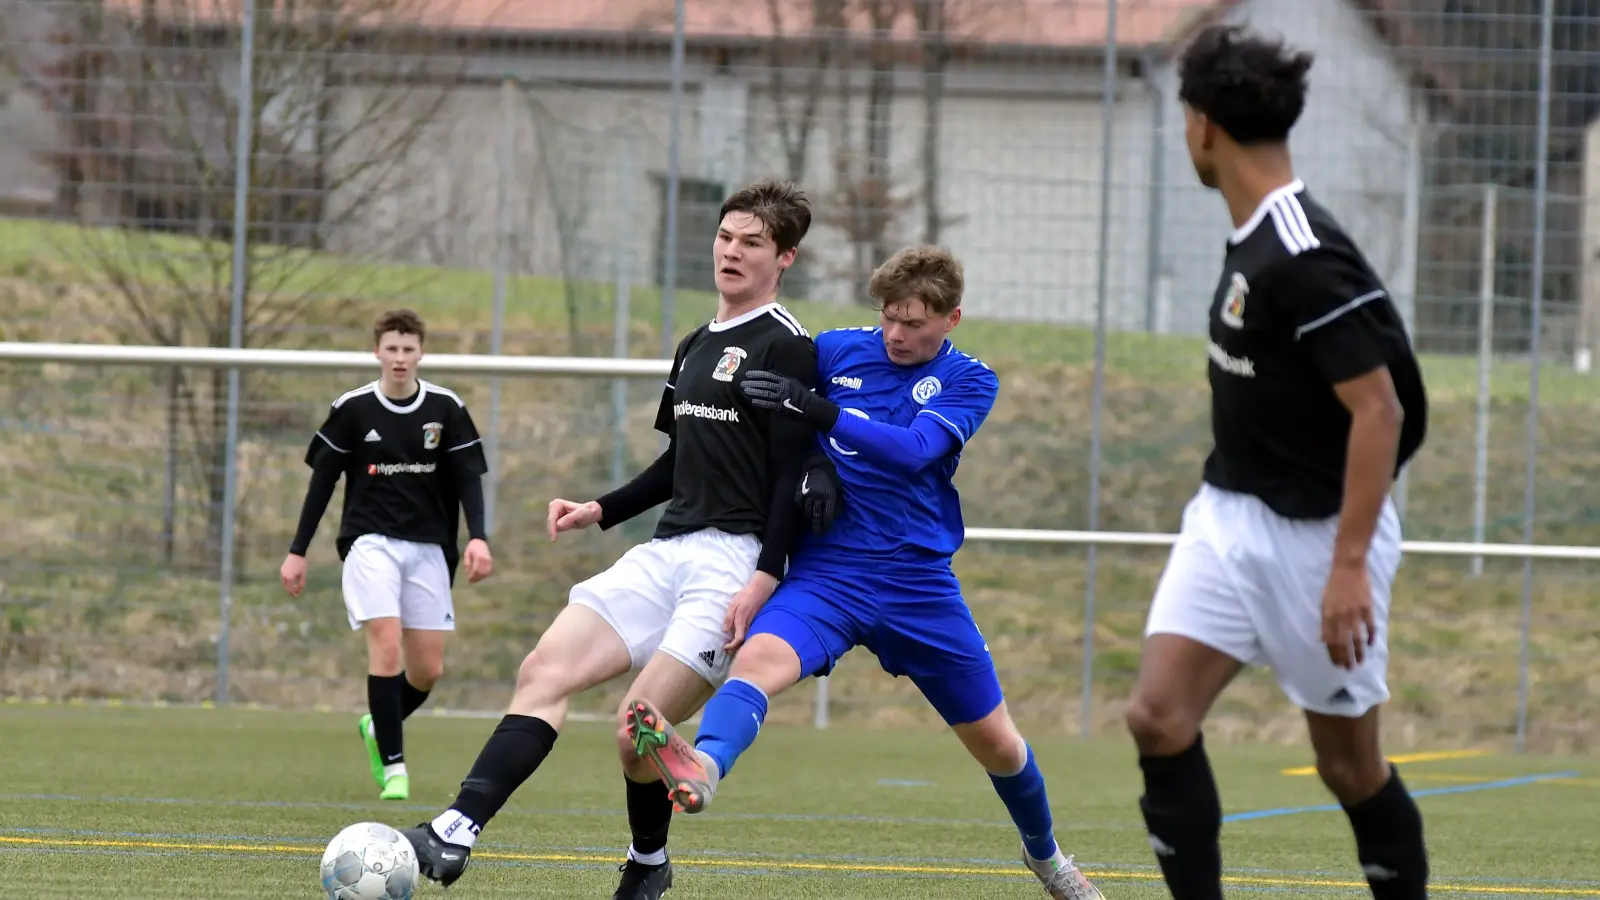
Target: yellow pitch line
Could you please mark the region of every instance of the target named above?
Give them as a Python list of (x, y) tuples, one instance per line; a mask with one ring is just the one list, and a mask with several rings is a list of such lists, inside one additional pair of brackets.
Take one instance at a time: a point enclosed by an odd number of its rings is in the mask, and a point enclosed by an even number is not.
[[(1398, 755), (1389, 757), (1390, 761), (1396, 764), (1471, 758), (1492, 755), (1489, 750), (1461, 750), (1439, 751)], [(1280, 774), (1294, 776), (1308, 776), (1317, 774), (1315, 766), (1282, 769)]]
[[(1019, 870), (969, 866), (866, 863), (857, 864), (761, 859), (760, 858), (674, 858), (676, 865), (761, 868), (777, 870), (891, 874), (1022, 876)], [(244, 852), (283, 855), (318, 854), (321, 848), (303, 845), (92, 839), (52, 839), (0, 836), (0, 844), (35, 846)], [(1435, 884), (1434, 890), (1487, 895), (1563, 895), (1600, 898), (1600, 892), (1570, 888)], [(1366, 881), (1252, 876), (1223, 876), (1224, 883), (1255, 886), (1368, 888)], [(514, 861), (615, 863), (615, 856), (591, 854), (525, 853), (481, 851), (474, 855), (480, 859)], [(1085, 873), (1095, 878), (1153, 881), (1161, 879), (1159, 873), (1090, 871)]]

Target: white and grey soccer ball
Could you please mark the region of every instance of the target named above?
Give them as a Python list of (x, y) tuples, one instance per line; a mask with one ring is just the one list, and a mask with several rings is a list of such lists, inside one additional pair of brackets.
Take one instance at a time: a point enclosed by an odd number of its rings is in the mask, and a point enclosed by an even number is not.
[(414, 850), (409, 841), (395, 829), (383, 823), (366, 822), (349, 825), (329, 842), (321, 859), (321, 883), (329, 900), (411, 900), (418, 880), (418, 865)]

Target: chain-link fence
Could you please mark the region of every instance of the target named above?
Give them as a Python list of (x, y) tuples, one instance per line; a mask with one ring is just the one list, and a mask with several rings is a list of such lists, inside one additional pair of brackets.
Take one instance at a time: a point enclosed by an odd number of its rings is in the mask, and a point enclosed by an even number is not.
[[(1279, 33), (1317, 54), (1308, 107), (1292, 139), (1297, 171), (1356, 236), (1412, 322), (1435, 404), (1429, 441), (1400, 489), (1410, 539), (1600, 544), (1600, 393), (1588, 369), (1600, 335), (1593, 122), (1600, 98), (1600, 10), (1574, 0), (1244, 0), (1124, 0), (1114, 8), (1071, 0), (688, 0), (679, 20), (672, 1), (525, 3), (450, 0), (0, 0), (0, 327), (6, 340), (362, 349), (377, 311), (408, 304), (427, 318), (431, 351), (657, 358), (713, 308), (709, 251), (719, 203), (732, 188), (769, 174), (801, 181), (817, 212), (784, 298), (811, 330), (874, 321), (861, 289), (874, 264), (908, 242), (948, 244), (967, 264), (966, 318), (954, 337), (1002, 374), (1002, 399), (960, 469), (969, 525), (1173, 532), (1209, 444), (1203, 322), (1230, 219), (1219, 197), (1198, 185), (1187, 155), (1174, 59), (1193, 29), (1221, 17)], [(304, 489), (303, 447), (326, 404), (362, 376), (249, 371), (237, 386), (238, 448), (228, 450), (229, 380), (224, 370), (11, 364), (2, 383), (0, 690), (7, 695), (209, 699), (225, 662), (231, 701), (358, 704), (361, 649), (343, 624), (328, 515), (314, 551), (311, 590), (290, 601), (275, 580)], [(577, 581), (649, 531), (542, 542), (539, 519), (551, 495), (590, 497), (634, 473), (660, 446), (648, 426), (658, 389), (644, 382), (452, 376), (494, 445), (495, 580), (458, 589), (461, 622), (441, 700), (453, 707), (499, 707), (521, 658)], [(1522, 563), (1413, 556), (1395, 598), (1393, 681), (1397, 740), (1414, 743), (1509, 740), (1524, 724), (1530, 746), (1549, 749), (1593, 743), (1594, 564), (1538, 562), (1525, 589)], [(1154, 550), (1100, 550), (1095, 561), (1092, 642), (1084, 640), (1089, 575), (1082, 547), (969, 546), (957, 563), (1020, 717), (1036, 728), (1075, 719), (1084, 672), (1093, 680), (1091, 724), (1114, 728), (1137, 661), (1141, 619), (1164, 555)], [(883, 676), (863, 651), (831, 679), (835, 719), (933, 718), (906, 685)], [(1257, 672), (1218, 708), (1222, 729), (1266, 740), (1301, 732), (1268, 677)], [(222, 533), (237, 521), (231, 643), (218, 652)], [(796, 691), (776, 715), (808, 716), (809, 691)], [(613, 688), (584, 702), (607, 709)]]

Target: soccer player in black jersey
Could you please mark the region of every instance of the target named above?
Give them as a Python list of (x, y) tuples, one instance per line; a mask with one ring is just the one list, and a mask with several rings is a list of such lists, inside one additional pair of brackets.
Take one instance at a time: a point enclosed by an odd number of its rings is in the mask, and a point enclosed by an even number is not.
[(480, 478), (487, 468), (479, 435), (462, 399), (451, 391), (417, 378), (426, 326), (414, 312), (402, 309), (382, 314), (374, 324), (375, 354), (383, 367), (380, 379), (339, 396), (311, 441), (305, 460), (313, 471), (295, 537), (279, 574), (286, 591), (297, 597), (304, 588), (307, 564), (305, 554), (341, 476), (345, 478), (343, 511), (336, 545), (343, 563), (342, 586), (350, 626), (365, 632), (368, 651), (368, 712), (358, 723), (381, 799), (402, 800), (409, 798), (409, 777), (404, 763), (402, 721), (424, 703), (442, 670), (445, 635), (455, 628), (451, 590), (460, 555), (458, 548), (459, 510), (465, 512), (470, 539), (464, 551), (469, 580), (476, 583), (493, 571), (484, 522), (484, 498)]
[[(776, 301), (781, 277), (809, 228), (812, 213), (804, 196), (789, 182), (767, 181), (737, 191), (724, 202), (713, 247), (718, 304), (714, 320), (694, 328), (677, 346), (655, 424), (670, 439), (666, 450), (629, 484), (590, 502), (550, 501), (547, 522), (549, 537), (597, 524), (605, 530), (667, 502), (652, 539), (631, 549), (609, 569), (573, 587), (566, 605), (522, 663), (510, 708), (477, 758), (451, 808), (406, 833), (416, 849), (422, 874), (447, 886), (461, 876), (478, 833), (549, 754), (574, 694), (630, 672), (637, 673), (625, 696), (648, 698), (671, 722), (681, 722), (700, 708), (722, 681), (750, 622), (783, 577), (797, 519), (794, 497), (812, 433), (802, 421), (757, 408), (738, 386), (749, 370), (776, 370), (811, 386), (815, 380), (816, 352), (808, 332)], [(618, 709), (618, 749), (624, 770), (632, 841), (615, 899), (654, 900), (671, 884), (672, 870), (664, 851), (673, 805), (666, 788), (627, 740), (625, 709)]]
[(1200, 182), (1222, 194), (1235, 226), (1211, 305), (1209, 360), (1214, 446), (1151, 604), (1140, 670), (1126, 718), (1138, 748), (1145, 789), (1139, 803), (1166, 882), (1175, 900), (1219, 900), (1221, 804), (1199, 730), (1209, 707), (1245, 664), (1269, 665), (1287, 697), (1304, 711), (1319, 774), (1349, 818), (1361, 867), (1376, 900), (1421, 900), (1429, 873), (1421, 815), (1379, 742), (1379, 710), (1385, 701), (1389, 597), (1400, 560), (1400, 524), (1389, 495), (1393, 480), (1423, 441), (1428, 406), (1419, 368), (1397, 308), (1353, 241), (1294, 175), (1286, 138), (1303, 109), (1312, 57), (1235, 27), (1213, 26), (1199, 33), (1180, 60), (1180, 83), (1188, 145)]

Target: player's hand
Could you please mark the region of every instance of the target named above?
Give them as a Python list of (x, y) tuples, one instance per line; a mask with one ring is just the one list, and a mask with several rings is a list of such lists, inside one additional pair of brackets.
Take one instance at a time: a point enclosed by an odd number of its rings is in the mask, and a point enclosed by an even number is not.
[(757, 571), (746, 585), (733, 598), (729, 605), (723, 625), (724, 633), (730, 637), (723, 647), (726, 652), (733, 653), (744, 643), (751, 622), (776, 589), (778, 582), (773, 576), (765, 572)]
[(819, 452), (808, 458), (801, 480), (797, 487), (795, 501), (800, 508), (813, 534), (821, 535), (830, 528), (842, 505), (842, 491), (836, 467), (826, 454)]
[(1340, 668), (1353, 669), (1365, 661), (1365, 648), (1375, 643), (1377, 632), (1370, 585), (1364, 562), (1353, 566), (1336, 564), (1330, 574), (1322, 599), (1322, 639), (1327, 648), (1330, 660)]
[(469, 583), (475, 583), (488, 577), (492, 574), (493, 568), (492, 558), (486, 541), (474, 538), (468, 542), (464, 551), (463, 560), (466, 566)]
[(600, 521), (604, 512), (596, 501), (591, 501), (581, 504), (558, 498), (549, 503), (547, 514), (547, 531), (551, 541), (556, 541), (558, 533), (572, 530), (585, 528)]
[(303, 590), (306, 581), (307, 563), (305, 557), (291, 552), (286, 557), (280, 569), (280, 580), (285, 590), (290, 596), (298, 598)]
[(840, 413), (837, 405), (808, 389), (797, 379), (777, 373), (761, 370), (751, 370), (740, 383), (741, 391), (758, 407), (801, 418), (817, 431), (825, 433), (832, 429)]

